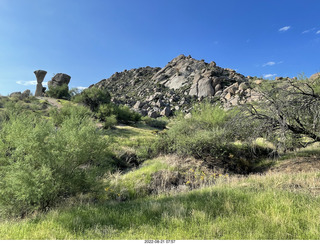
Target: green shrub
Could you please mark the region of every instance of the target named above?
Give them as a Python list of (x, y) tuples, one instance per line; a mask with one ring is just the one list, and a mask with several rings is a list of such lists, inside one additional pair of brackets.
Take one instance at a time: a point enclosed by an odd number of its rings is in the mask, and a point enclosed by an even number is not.
[(63, 84), (62, 86), (49, 86), (49, 90), (47, 92), (48, 96), (53, 98), (60, 99), (70, 99), (69, 89), (67, 84)]
[(100, 105), (106, 104), (110, 103), (111, 99), (111, 96), (109, 92), (105, 89), (100, 89), (96, 87), (94, 87), (83, 90), (81, 94), (75, 95), (72, 99), (73, 101), (78, 103), (82, 103), (89, 107), (92, 111), (97, 112)]
[(126, 106), (122, 105), (118, 105), (120, 106), (116, 106), (115, 112), (116, 114), (117, 120), (121, 122), (126, 124), (130, 124), (132, 122), (137, 122), (141, 120), (141, 115), (138, 113), (134, 111), (130, 110), (130, 108)]
[(80, 120), (76, 117), (69, 117), (65, 118), (58, 129), (54, 125), (50, 120), (40, 118), (33, 115), (22, 114), (18, 115), (12, 115), (9, 120), (3, 123), (0, 133), (0, 212), (2, 215), (19, 216), (23, 216), (34, 211), (40, 210), (41, 211), (49, 209), (65, 198), (81, 193), (85, 193), (90, 191), (94, 191), (99, 182), (97, 178), (98, 168), (102, 167), (106, 168), (110, 167), (109, 153), (106, 150), (106, 141), (98, 132), (92, 120), (88, 118), (84, 118)]
[(191, 125), (184, 123), (171, 127), (166, 133), (161, 134), (156, 144), (157, 144), (158, 151), (166, 153), (176, 153), (183, 156), (194, 156), (200, 158), (202, 158), (208, 155), (216, 155), (216, 156), (220, 153), (220, 149), (227, 143), (227, 139), (225, 138), (223, 129), (218, 129), (210, 131), (206, 130), (197, 130)]
[(111, 115), (109, 116), (104, 118), (104, 127), (105, 129), (109, 129), (111, 128), (117, 124), (117, 120), (115, 115)]
[(100, 120), (104, 121), (109, 120), (110, 116), (114, 115), (117, 120), (118, 121), (122, 123), (128, 124), (137, 122), (141, 120), (141, 116), (138, 112), (132, 111), (129, 107), (122, 105), (117, 105), (110, 103), (108, 104), (104, 104), (100, 106), (99, 107), (97, 112), (96, 115)]
[(207, 152), (214, 150), (216, 144), (222, 145), (226, 144), (228, 141), (225, 130), (223, 126), (228, 117), (228, 112), (225, 111), (217, 106), (214, 106), (210, 104), (205, 104), (201, 105), (196, 105), (192, 112), (192, 116), (186, 119), (182, 114), (178, 114), (171, 124), (170, 129), (165, 133), (161, 134), (156, 147), (159, 152), (172, 153), (174, 152), (183, 155), (191, 155), (196, 156), (201, 154), (206, 151)]
[(48, 104), (42, 103), (38, 99), (34, 98), (29, 98), (21, 99), (16, 100), (15, 98), (8, 98), (6, 99), (1, 99), (2, 104), (3, 108), (1, 112), (3, 112), (1, 114), (5, 116), (9, 116), (11, 114), (30, 113), (36, 112), (39, 113), (45, 113), (44, 109), (46, 109)]
[(183, 156), (192, 156), (204, 160), (209, 164), (241, 173), (246, 173), (253, 170), (260, 156), (264, 158), (267, 154), (266, 151), (270, 153), (270, 149), (262, 150), (255, 150), (256, 146), (245, 142), (238, 146), (234, 144), (235, 140), (233, 136), (232, 129), (227, 123), (236, 111), (225, 111), (217, 105), (203, 104), (195, 107), (190, 118), (184, 118), (183, 115), (178, 115), (172, 123), (169, 129), (165, 133), (161, 133), (156, 142), (152, 145), (150, 150), (154, 155), (173, 153)]
[(60, 109), (54, 108), (50, 109), (49, 114), (53, 121), (56, 126), (59, 126), (67, 119), (73, 118), (78, 120), (80, 121), (85, 120), (93, 116), (92, 112), (86, 107), (82, 106), (66, 105)]
[(99, 119), (103, 121), (106, 117), (108, 117), (112, 115), (116, 115), (116, 105), (115, 105), (112, 103), (107, 103), (109, 104), (104, 104), (100, 105), (96, 113), (96, 115)]
[(155, 119), (148, 117), (143, 117), (142, 120), (143, 121), (147, 124), (146, 125), (159, 129), (165, 129), (168, 123), (168, 122), (162, 119)]
[[(209, 103), (201, 103), (194, 105), (194, 106), (191, 112), (191, 117), (187, 119), (191, 124), (197, 125), (198, 128), (205, 129), (211, 129), (220, 127), (222, 128), (226, 122), (227, 121), (233, 116), (234, 111), (232, 110), (226, 111), (218, 105), (213, 105)], [(183, 119), (180, 114), (178, 118), (178, 119), (183, 121)]]

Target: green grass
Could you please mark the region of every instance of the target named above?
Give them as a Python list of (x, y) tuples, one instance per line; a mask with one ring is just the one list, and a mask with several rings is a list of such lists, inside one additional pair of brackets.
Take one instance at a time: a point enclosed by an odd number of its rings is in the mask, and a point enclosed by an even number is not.
[(137, 124), (135, 127), (131, 126), (125, 126), (119, 125), (114, 128), (116, 129), (110, 129), (105, 131), (105, 137), (109, 139), (110, 143), (110, 150), (114, 152), (119, 155), (123, 154), (125, 152), (132, 152), (136, 154), (142, 161), (149, 158), (148, 148), (153, 142), (156, 138), (158, 131), (151, 127), (141, 124)]
[[(19, 221), (7, 221), (0, 223), (0, 239), (319, 239), (320, 233), (319, 213), (320, 209), (320, 199), (318, 193), (308, 191), (313, 186), (319, 187), (320, 173), (301, 173), (296, 175), (272, 174), (264, 176), (251, 176), (247, 178), (231, 178), (227, 182), (224, 180), (211, 187), (179, 194), (145, 198), (126, 202), (108, 201), (96, 205), (90, 204), (75, 205), (58, 209)], [(297, 182), (305, 182), (301, 187), (296, 187)]]
[(135, 169), (123, 174), (119, 172), (110, 175), (108, 179), (107, 187), (104, 189), (107, 193), (109, 199), (122, 199), (120, 200), (134, 199), (144, 197), (149, 194), (150, 184), (152, 179), (152, 175), (162, 170), (171, 170), (175, 169), (175, 166), (171, 166), (165, 162), (165, 158), (156, 158), (158, 159), (149, 160), (145, 161), (139, 168)]
[(157, 132), (154, 128), (141, 124), (136, 124), (138, 125), (134, 127), (132, 126), (123, 126), (119, 125), (115, 127), (115, 129), (108, 130), (107, 129), (105, 133), (107, 137), (114, 139), (114, 143), (117, 143), (125, 146), (129, 146), (133, 145), (130, 142), (141, 140), (145, 140), (146, 145), (148, 141), (153, 140), (156, 132)]
[(283, 160), (288, 159), (289, 159), (297, 157), (315, 157), (320, 156), (320, 143), (318, 142), (315, 143), (310, 145), (305, 148), (298, 149), (294, 151), (290, 152), (288, 152), (280, 158)]
[(142, 179), (143, 179), (145, 183), (149, 184), (151, 179), (150, 177), (152, 174), (164, 169), (173, 169), (174, 167), (167, 164), (160, 159), (154, 159), (152, 160), (148, 160), (146, 161), (136, 170), (131, 171), (123, 175), (121, 184), (122, 183), (127, 184), (133, 184), (138, 181)]

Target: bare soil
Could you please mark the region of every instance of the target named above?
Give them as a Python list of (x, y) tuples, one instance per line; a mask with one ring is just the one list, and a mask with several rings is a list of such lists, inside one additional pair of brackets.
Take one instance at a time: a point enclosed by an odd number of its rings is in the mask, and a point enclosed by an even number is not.
[(288, 159), (281, 162), (281, 163), (270, 169), (270, 171), (275, 172), (285, 172), (289, 173), (302, 172), (309, 172), (320, 171), (320, 157), (318, 156), (312, 156), (310, 157), (300, 157)]
[(58, 101), (58, 99), (46, 97), (35, 97), (40, 100), (44, 100), (46, 101), (53, 106), (58, 108), (59, 110), (62, 106)]

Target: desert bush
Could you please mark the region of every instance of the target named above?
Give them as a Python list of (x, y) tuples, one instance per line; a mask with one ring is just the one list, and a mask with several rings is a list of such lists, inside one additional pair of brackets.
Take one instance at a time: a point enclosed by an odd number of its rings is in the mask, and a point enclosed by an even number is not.
[(138, 112), (132, 111), (129, 107), (122, 105), (117, 105), (110, 103), (108, 104), (104, 104), (100, 106), (99, 107), (97, 112), (96, 115), (100, 120), (104, 121), (109, 120), (110, 122), (110, 116), (112, 116), (116, 118), (118, 122), (125, 123), (123, 124), (128, 124), (135, 123), (141, 120), (141, 116)]
[(47, 108), (47, 104), (41, 103), (38, 99), (34, 98), (29, 98), (19, 99), (13, 98), (9, 98), (7, 99), (2, 99), (0, 102), (2, 102), (3, 111), (6, 113), (10, 113), (10, 114), (14, 113), (16, 114), (28, 112), (43, 112), (43, 110)]
[(53, 121), (56, 126), (60, 126), (66, 119), (74, 118), (80, 121), (93, 117), (93, 113), (86, 107), (80, 105), (78, 106), (70, 105), (66, 105), (59, 109), (55, 108), (51, 108), (49, 112), (50, 117)]
[(82, 103), (90, 108), (92, 111), (97, 112), (100, 105), (106, 104), (110, 103), (111, 99), (111, 96), (109, 92), (105, 89), (101, 89), (94, 87), (83, 90), (81, 94), (75, 95), (72, 99), (73, 101), (78, 103)]
[(254, 140), (258, 137), (263, 137), (272, 142), (279, 152), (283, 152), (301, 147), (305, 147), (310, 144), (320, 141), (320, 79), (310, 80), (303, 78), (295, 80), (276, 81), (261, 86), (257, 90), (260, 94), (262, 99), (256, 102), (243, 104), (240, 111), (232, 123), (238, 127), (234, 129), (235, 134), (241, 130), (245, 124), (247, 128), (254, 127), (255, 130), (247, 131), (247, 137)]
[(28, 114), (21, 114), (19, 115), (11, 115), (10, 119), (2, 124), (2, 129), (0, 133), (0, 210), (1, 215), (16, 216), (23, 216), (37, 210), (42, 211), (47, 210), (65, 198), (81, 193), (85, 193), (90, 191), (94, 191), (98, 184), (97, 174), (98, 172), (97, 167), (107, 169), (110, 165), (109, 154), (106, 150), (106, 140), (99, 134), (90, 118), (84, 118), (80, 120), (76, 117), (68, 117), (63, 120), (59, 128), (56, 128), (52, 121)]
[[(236, 112), (236, 110), (232, 110), (226, 111), (222, 108), (221, 108), (219, 104), (215, 105), (213, 105), (210, 103), (199, 103), (194, 105), (194, 107), (191, 112), (191, 117), (186, 120), (200, 128), (204, 129), (223, 128), (225, 124)], [(179, 116), (179, 120), (183, 120), (183, 119), (180, 114)]]
[(182, 114), (178, 114), (171, 124), (170, 129), (165, 133), (163, 133), (157, 143), (160, 151), (164, 151), (168, 153), (175, 152), (185, 155), (197, 155), (201, 153), (201, 151), (207, 151), (212, 149), (215, 144), (223, 145), (228, 141), (227, 134), (223, 125), (226, 121), (229, 113), (225, 111), (217, 106), (215, 106), (208, 104), (195, 106), (192, 112), (192, 116), (186, 119)]
[(134, 111), (132, 111), (129, 107), (122, 105), (118, 105), (120, 106), (116, 106), (116, 114), (117, 120), (123, 123), (128, 124), (137, 122), (141, 120), (141, 115), (138, 113)]
[(163, 119), (155, 119), (148, 117), (143, 117), (142, 120), (146, 125), (159, 129), (165, 129), (168, 123), (168, 122)]
[(163, 153), (167, 154), (174, 153), (183, 156), (192, 156), (204, 160), (213, 167), (217, 166), (229, 170), (240, 173), (244, 173), (253, 170), (260, 157), (266, 157), (270, 151), (269, 149), (263, 150), (256, 150), (257, 146), (249, 143), (243, 142), (239, 145), (234, 144), (236, 139), (233, 136), (233, 127), (229, 127), (229, 120), (238, 112), (233, 110), (225, 111), (217, 105), (203, 104), (195, 107), (190, 118), (186, 118), (179, 114), (165, 133), (161, 133), (156, 142), (151, 147), (150, 151), (157, 155)]
[(115, 115), (111, 115), (109, 116), (104, 118), (104, 124), (103, 124), (105, 129), (109, 129), (113, 127), (117, 124), (117, 120)]
[(116, 115), (116, 105), (112, 103), (110, 103), (106, 104), (100, 105), (96, 113), (96, 115), (99, 119), (103, 121), (106, 118), (112, 115)]
[(49, 88), (47, 92), (45, 92), (49, 95), (47, 96), (58, 99), (70, 99), (69, 89), (67, 84), (63, 84), (62, 86), (49, 86)]

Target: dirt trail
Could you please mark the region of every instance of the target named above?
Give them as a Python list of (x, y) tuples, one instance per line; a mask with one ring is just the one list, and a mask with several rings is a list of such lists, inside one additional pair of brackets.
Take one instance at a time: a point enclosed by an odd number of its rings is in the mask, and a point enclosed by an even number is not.
[(59, 110), (62, 106), (58, 101), (58, 99), (46, 97), (36, 97), (37, 99), (46, 101), (53, 106), (58, 108)]

